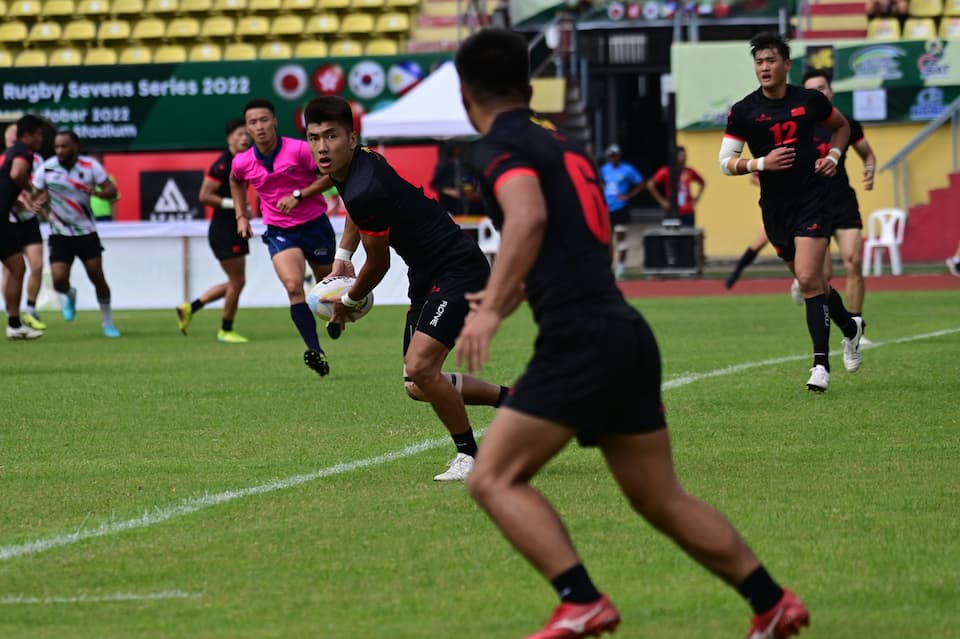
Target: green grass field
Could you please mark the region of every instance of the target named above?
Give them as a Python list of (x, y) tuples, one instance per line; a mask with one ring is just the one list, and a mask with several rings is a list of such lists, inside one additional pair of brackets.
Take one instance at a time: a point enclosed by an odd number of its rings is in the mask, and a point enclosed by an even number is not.
[[(209, 637), (313, 637), (339, 639), (516, 639), (539, 628), (556, 602), (552, 590), (506, 543), (460, 485), (440, 485), (430, 480), (453, 455), (453, 447), (428, 405), (406, 400), (401, 383), (400, 340), (404, 308), (379, 307), (328, 347), (333, 374), (322, 380), (302, 365), (302, 345), (285, 309), (242, 309), (236, 327), (252, 341), (239, 346), (216, 343), (219, 308), (198, 313), (187, 339), (177, 333), (173, 311), (116, 312), (122, 340), (101, 338), (98, 313), (81, 313), (70, 326), (48, 312), (49, 332), (36, 343), (0, 343), (0, 638)], [(960, 638), (960, 305), (956, 292), (872, 293), (867, 301), (870, 347), (860, 373), (846, 374), (836, 353), (831, 388), (824, 396), (805, 392), (810, 347), (800, 309), (784, 295), (636, 301), (659, 337), (664, 359), (665, 399), (679, 473), (687, 488), (718, 507), (733, 521), (776, 577), (802, 595), (812, 612), (812, 626), (803, 636), (832, 639)], [(598, 586), (610, 594), (624, 617), (616, 637), (704, 639), (744, 636), (750, 611), (738, 595), (694, 564), (629, 510), (596, 453), (573, 446), (547, 467), (535, 483), (558, 505)], [(524, 308), (500, 330), (485, 378), (508, 383), (521, 371), (532, 346), (533, 326)], [(477, 430), (489, 423), (492, 408), (470, 409)]]

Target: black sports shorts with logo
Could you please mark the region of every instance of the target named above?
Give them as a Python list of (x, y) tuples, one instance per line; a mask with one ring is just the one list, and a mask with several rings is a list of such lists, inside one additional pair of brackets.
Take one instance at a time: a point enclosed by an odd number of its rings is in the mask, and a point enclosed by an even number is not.
[(48, 239), (49, 251), (49, 263), (63, 262), (72, 263), (75, 257), (84, 262), (100, 256), (103, 250), (98, 233), (94, 233), (80, 236), (50, 235)]
[(249, 243), (247, 239), (241, 237), (237, 232), (237, 225), (235, 215), (231, 212), (213, 214), (208, 230), (208, 239), (209, 245), (216, 258), (221, 260), (249, 255)]
[(665, 428), (666, 424), (661, 395), (661, 359), (655, 337), (643, 317), (638, 314), (632, 319), (608, 317), (591, 313), (570, 322), (540, 328), (533, 356), (525, 371), (513, 387), (503, 405), (532, 416), (556, 422), (574, 429), (581, 446), (595, 446), (602, 435), (643, 434)]
[(794, 237), (824, 237), (828, 238), (832, 235), (834, 223), (827, 190), (812, 188), (798, 194), (792, 200), (760, 201), (764, 228), (768, 238), (782, 260), (790, 262), (795, 259), (796, 251)]
[(833, 221), (833, 231), (845, 229), (862, 229), (863, 225), (858, 202), (855, 192), (847, 192), (835, 196), (830, 206), (830, 210)]
[[(403, 346), (403, 353), (406, 354), (414, 331), (424, 332), (452, 350), (469, 311), (469, 305), (465, 298), (466, 293), (476, 292), (485, 288), (489, 274), (489, 266), (483, 254), (470, 252), (463, 259), (446, 269), (432, 280), (427, 291), (421, 294), (411, 293), (411, 304), (406, 317)], [(418, 280), (411, 274), (411, 281)]]

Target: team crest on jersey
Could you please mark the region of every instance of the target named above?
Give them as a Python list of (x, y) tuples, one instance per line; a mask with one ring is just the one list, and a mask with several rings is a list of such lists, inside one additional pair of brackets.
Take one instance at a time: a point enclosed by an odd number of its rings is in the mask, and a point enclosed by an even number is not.
[(545, 118), (541, 118), (536, 116), (531, 116), (530, 121), (534, 124), (541, 127), (547, 129), (551, 131), (557, 131), (556, 126), (550, 121)]

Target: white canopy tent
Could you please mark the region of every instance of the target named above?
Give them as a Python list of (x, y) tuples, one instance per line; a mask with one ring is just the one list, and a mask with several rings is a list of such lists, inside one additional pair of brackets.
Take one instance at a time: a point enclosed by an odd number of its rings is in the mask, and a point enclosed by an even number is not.
[(452, 61), (447, 61), (397, 101), (389, 106), (368, 115), (362, 115), (361, 134), (364, 140), (427, 139), (445, 139), (473, 137), (478, 134), (469, 122), (461, 101), (459, 77)]

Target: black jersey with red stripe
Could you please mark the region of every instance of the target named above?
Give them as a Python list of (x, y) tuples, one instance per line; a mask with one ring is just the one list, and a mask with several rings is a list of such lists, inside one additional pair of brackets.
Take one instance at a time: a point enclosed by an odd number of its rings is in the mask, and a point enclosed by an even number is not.
[(218, 183), (219, 185), (216, 193), (222, 198), (232, 198), (230, 187), (229, 178), (231, 170), (233, 155), (229, 149), (225, 149), (222, 153), (209, 168), (206, 175), (207, 178)]
[(481, 187), (488, 206), (488, 213), (498, 229), (503, 225), (503, 212), (495, 197), (499, 186), (513, 175), (532, 175), (537, 177), (546, 203), (547, 223), (540, 251), (526, 279), (526, 293), (538, 323), (575, 320), (579, 312), (624, 317), (633, 311), (624, 301), (612, 275), (610, 257), (610, 220), (594, 162), (578, 145), (556, 130), (553, 124), (525, 108), (501, 113), (476, 150), (476, 164), (481, 170)]
[(408, 266), (411, 295), (416, 294), (431, 275), (461, 261), (482, 253), (474, 240), (465, 234), (446, 212), (442, 210), (437, 201), (426, 196), (421, 187), (416, 187), (398, 175), (384, 157), (366, 147), (358, 146), (351, 161), (347, 179), (344, 183), (334, 181), (348, 214), (363, 235), (388, 235), (390, 245)]
[(777, 147), (790, 146), (796, 149), (795, 161), (792, 167), (785, 170), (760, 172), (761, 201), (780, 201), (793, 199), (796, 194), (817, 187), (819, 181), (815, 174), (815, 162), (818, 157), (813, 141), (815, 126), (829, 119), (833, 111), (833, 106), (823, 94), (816, 90), (787, 85), (785, 96), (781, 99), (772, 99), (765, 97), (759, 88), (734, 105), (728, 116), (725, 136), (744, 142), (748, 145), (753, 156), (758, 158), (766, 155)]
[[(845, 148), (838, 163), (836, 176), (825, 178), (825, 182), (830, 189), (838, 193), (846, 193), (854, 191), (850, 184), (848, 174), (845, 167), (847, 152), (852, 146), (864, 140), (865, 136), (861, 123), (853, 118), (845, 115), (851, 130), (849, 145)], [(832, 131), (821, 124), (816, 126), (814, 136), (814, 144), (818, 153), (818, 157), (824, 157), (828, 154), (831, 147), (830, 143)]]

